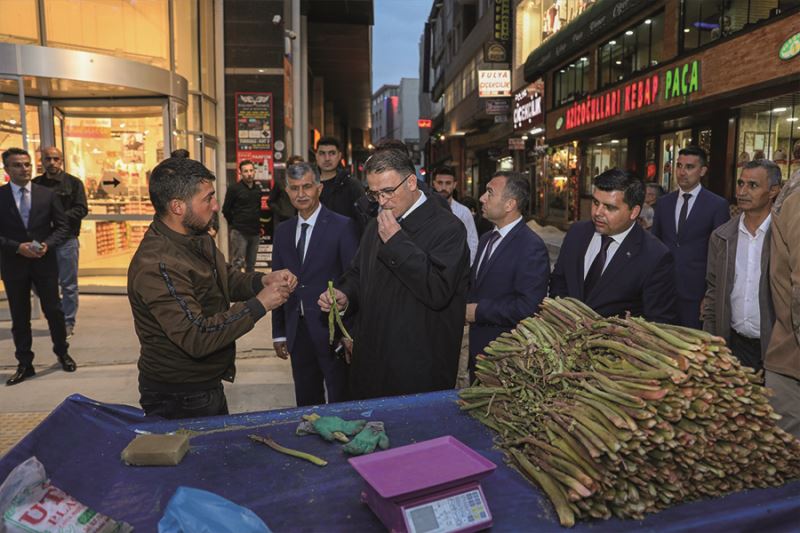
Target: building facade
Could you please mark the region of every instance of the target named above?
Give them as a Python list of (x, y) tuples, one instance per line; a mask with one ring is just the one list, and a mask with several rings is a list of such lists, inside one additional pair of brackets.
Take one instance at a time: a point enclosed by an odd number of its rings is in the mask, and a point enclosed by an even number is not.
[(420, 113), (419, 91), (420, 87), (419, 78), (401, 78), (399, 85), (384, 85), (373, 94), (372, 101), (372, 127), (371, 131), (373, 143), (385, 138), (400, 140), (405, 143), (409, 150), (416, 165), (421, 165), (420, 144), (418, 120)]
[(661, 184), (668, 191), (676, 188), (675, 167), (679, 149), (691, 144), (702, 146), (710, 155), (710, 170), (704, 184), (713, 191), (733, 200), (739, 170), (749, 159), (770, 158), (780, 166), (786, 178), (800, 166), (800, 2), (782, 0), (715, 2), (684, 0), (639, 1), (623, 0), (598, 3), (530, 53), (523, 70), (526, 83), (543, 80), (546, 148), (537, 180), (536, 216), (561, 227), (589, 216), (592, 177), (613, 166), (629, 169), (650, 182)]

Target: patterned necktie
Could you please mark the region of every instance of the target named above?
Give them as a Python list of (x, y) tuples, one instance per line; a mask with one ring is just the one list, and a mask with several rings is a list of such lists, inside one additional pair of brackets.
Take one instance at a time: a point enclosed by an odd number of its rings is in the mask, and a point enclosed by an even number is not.
[(20, 196), (19, 211), (24, 225), (27, 229), (28, 225), (30, 212), (30, 197), (26, 188), (20, 188)]
[(301, 265), (303, 264), (304, 260), (307, 231), (307, 230), (310, 225), (307, 223), (301, 223), (301, 234), (297, 244), (297, 251), (299, 260)]
[(485, 269), (488, 263), (495, 243), (500, 238), (500, 234), (498, 230), (493, 230), (488, 240), (482, 260), (477, 273), (477, 277), (479, 277)]
[(688, 214), (689, 199), (690, 200), (692, 196), (690, 193), (684, 193), (682, 196), (684, 200), (683, 204), (680, 211), (677, 232), (679, 236), (686, 221)]
[(584, 284), (584, 301), (595, 287), (601, 277), (607, 258), (607, 251), (613, 240), (610, 236), (605, 235), (601, 235), (601, 249), (593, 261), (586, 276)]

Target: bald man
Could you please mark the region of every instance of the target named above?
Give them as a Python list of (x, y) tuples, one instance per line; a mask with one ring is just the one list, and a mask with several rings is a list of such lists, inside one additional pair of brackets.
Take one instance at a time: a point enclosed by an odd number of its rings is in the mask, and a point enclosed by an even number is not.
[(65, 320), (67, 338), (71, 337), (74, 330), (78, 305), (78, 268), (79, 252), (78, 239), (82, 220), (88, 213), (88, 208), (84, 185), (80, 179), (63, 171), (63, 155), (58, 148), (51, 146), (41, 148), (41, 163), (45, 172), (31, 180), (37, 184), (52, 189), (60, 201), (66, 216), (69, 228), (69, 238), (56, 247), (59, 276), (59, 284), (61, 291), (61, 305)]

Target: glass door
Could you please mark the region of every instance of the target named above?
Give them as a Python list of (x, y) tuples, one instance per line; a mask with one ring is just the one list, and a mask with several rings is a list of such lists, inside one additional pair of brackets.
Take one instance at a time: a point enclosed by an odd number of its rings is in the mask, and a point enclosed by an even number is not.
[(149, 200), (148, 186), (150, 170), (165, 157), (164, 121), (166, 104), (154, 105), (140, 105), (105, 107), (66, 106), (57, 108), (54, 116), (57, 144), (63, 146), (65, 170), (83, 181), (87, 194), (89, 214), (83, 221), (80, 239), (79, 272), (81, 276), (94, 276), (92, 283), (101, 286), (125, 286), (128, 267), (134, 253), (152, 219), (154, 212)]
[(678, 155), (679, 150), (692, 144), (692, 131), (688, 129), (662, 135), (660, 136), (661, 156), (661, 167), (659, 170), (659, 182), (667, 193), (677, 188), (676, 168)]

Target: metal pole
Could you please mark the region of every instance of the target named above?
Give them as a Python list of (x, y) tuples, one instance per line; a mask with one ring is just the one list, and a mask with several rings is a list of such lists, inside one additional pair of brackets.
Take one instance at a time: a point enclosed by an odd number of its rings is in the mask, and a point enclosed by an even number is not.
[[(217, 137), (218, 141), (216, 149), (217, 153), (216, 161), (217, 189), (218, 200), (221, 207), (227, 190), (227, 171), (226, 167), (227, 157), (226, 153), (225, 90), (224, 39), (224, 6), (222, 0), (216, 0), (215, 5), (215, 40), (216, 86), (217, 101), (216, 108)], [(228, 252), (228, 231), (227, 222), (222, 214), (218, 215), (219, 223), (219, 229), (216, 240), (221, 251), (226, 257)]]
[(301, 153), (304, 159), (308, 158), (309, 150), (309, 134), (308, 136), (309, 112), (308, 105), (309, 101), (308, 88), (308, 65), (307, 26), (307, 17), (303, 16), (301, 22), (301, 32), (298, 36), (301, 60), (300, 93), (300, 103), (299, 107), (301, 116), (301, 123), (303, 130), (300, 155)]
[(292, 43), (292, 85), (293, 117), (292, 134), (293, 142), (292, 150), (306, 159), (308, 154), (303, 151), (303, 140), (307, 135), (305, 134), (302, 119), (301, 103), (302, 67), (300, 48), (302, 47), (303, 37), (301, 33), (301, 19), (300, 4), (301, 0), (290, 0), (292, 9), (292, 30), (296, 33), (296, 38)]
[(19, 105), (20, 113), (20, 125), (21, 125), (23, 149), (27, 151), (28, 150), (27, 127), (27, 122), (25, 102), (25, 92), (23, 79), (20, 75), (18, 78), (17, 76)]

